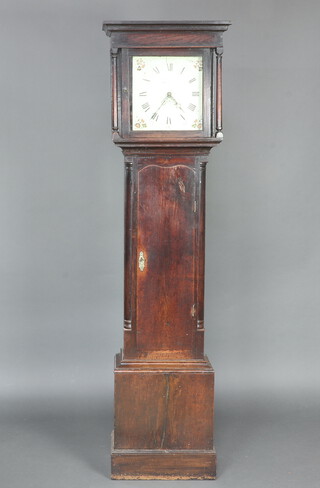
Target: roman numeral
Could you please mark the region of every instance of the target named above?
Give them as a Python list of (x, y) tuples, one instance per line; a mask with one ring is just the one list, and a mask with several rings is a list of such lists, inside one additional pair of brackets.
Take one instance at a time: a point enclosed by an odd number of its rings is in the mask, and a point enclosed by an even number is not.
[(199, 91), (194, 91), (193, 93), (192, 91), (192, 96), (199, 96)]
[(143, 92), (139, 93), (139, 96), (146, 96), (147, 94), (147, 92)]
[(188, 109), (192, 111), (194, 111), (196, 107), (194, 104), (190, 103), (188, 106)]
[(146, 113), (150, 108), (150, 106), (148, 102), (147, 102), (143, 104), (142, 103), (142, 107), (145, 111)]
[(189, 80), (189, 83), (194, 83), (192, 82), (196, 81), (196, 78), (193, 78)]
[(160, 73), (160, 72), (157, 66), (152, 69), (158, 74)]
[(169, 117), (168, 116), (166, 121), (167, 125), (170, 125), (171, 123), (171, 118)]
[(156, 111), (151, 117), (151, 119), (156, 120), (154, 121), (158, 121), (159, 115)]
[(173, 71), (173, 64), (171, 63), (169, 64), (167, 64), (168, 71)]

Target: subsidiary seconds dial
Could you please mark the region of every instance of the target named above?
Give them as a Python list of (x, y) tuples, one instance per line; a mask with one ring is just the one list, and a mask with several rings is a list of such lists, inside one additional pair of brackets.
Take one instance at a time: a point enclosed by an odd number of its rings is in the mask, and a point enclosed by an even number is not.
[(203, 104), (203, 95), (202, 56), (132, 56), (132, 130), (139, 131), (202, 130)]

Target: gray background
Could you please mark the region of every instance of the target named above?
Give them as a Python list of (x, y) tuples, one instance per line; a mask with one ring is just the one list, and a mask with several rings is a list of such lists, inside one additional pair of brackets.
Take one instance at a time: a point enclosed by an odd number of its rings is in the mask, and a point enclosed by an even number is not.
[[(200, 0), (125, 1), (97, 0), (2, 0), (0, 7), (0, 172), (0, 298), (1, 302), (0, 343), (0, 488), (99, 488), (107, 486), (152, 486), (152, 482), (109, 481), (109, 435), (112, 429), (113, 357), (122, 344), (123, 188), (123, 157), (110, 138), (109, 40), (101, 30), (102, 20), (230, 19), (234, 23), (225, 34), (224, 77), (224, 142), (211, 153), (207, 182), (206, 350), (216, 370), (216, 444), (219, 462), (217, 488), (318, 487), (320, 450), (319, 259), (320, 49), (319, 0), (227, 0), (223, 2)], [(156, 486), (193, 486), (193, 482), (158, 482)], [(212, 482), (201, 482), (201, 486), (211, 486)]]

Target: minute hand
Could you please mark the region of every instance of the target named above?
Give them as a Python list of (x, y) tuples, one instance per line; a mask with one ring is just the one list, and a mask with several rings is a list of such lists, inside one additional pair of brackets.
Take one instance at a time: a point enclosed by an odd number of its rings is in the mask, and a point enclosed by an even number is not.
[(182, 111), (184, 111), (181, 106), (182, 105), (178, 103), (175, 98), (171, 96), (172, 97), (170, 97), (176, 106)]

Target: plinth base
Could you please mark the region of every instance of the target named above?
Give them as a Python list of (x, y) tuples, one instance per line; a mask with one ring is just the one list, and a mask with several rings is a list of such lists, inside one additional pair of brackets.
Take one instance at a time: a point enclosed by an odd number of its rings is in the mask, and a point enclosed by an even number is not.
[(213, 445), (213, 424), (214, 372), (208, 359), (170, 362), (142, 361), (126, 361), (118, 353), (115, 364), (115, 401), (114, 432), (112, 438), (112, 464), (111, 475), (112, 479), (214, 479), (216, 474), (216, 455)]
[(111, 479), (161, 479), (165, 480), (192, 479), (215, 479), (216, 475), (216, 454), (215, 449), (209, 450), (184, 450), (138, 449), (114, 449), (113, 436), (112, 432), (112, 449), (111, 454), (112, 472)]

